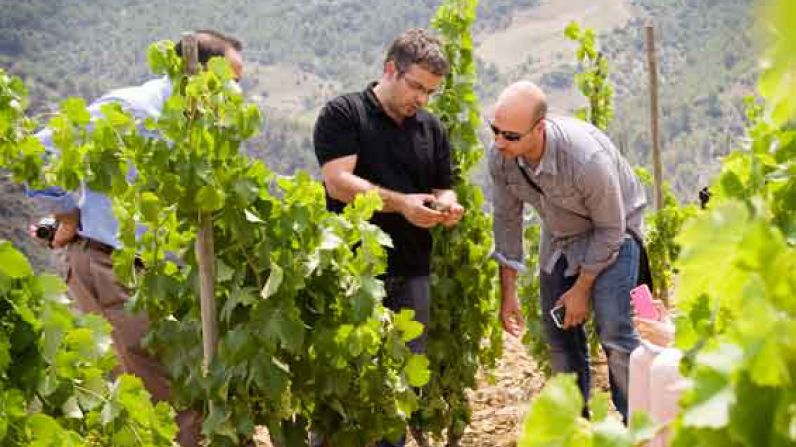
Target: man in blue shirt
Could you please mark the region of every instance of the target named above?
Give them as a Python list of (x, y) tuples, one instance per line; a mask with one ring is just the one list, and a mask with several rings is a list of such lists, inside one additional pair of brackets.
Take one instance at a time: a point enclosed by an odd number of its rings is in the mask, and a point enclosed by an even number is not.
[[(53, 214), (60, 224), (50, 245), (55, 248), (65, 247), (68, 265), (67, 280), (70, 293), (80, 311), (103, 315), (112, 326), (112, 338), (122, 372), (133, 374), (141, 378), (155, 401), (169, 400), (169, 383), (165, 368), (142, 349), (140, 341), (150, 328), (146, 315), (133, 314), (124, 309), (129, 293), (115, 278), (112, 268), (111, 253), (122, 246), (117, 238), (118, 223), (113, 214), (111, 199), (82, 185), (77, 192), (66, 192), (56, 186), (41, 190), (28, 190), (27, 195), (33, 198), (46, 210)], [(165, 102), (172, 93), (171, 81), (166, 77), (146, 82), (140, 85), (113, 90), (93, 102), (88, 108), (92, 120), (101, 116), (101, 106), (114, 101), (137, 119), (158, 118)], [(228, 60), (238, 79), (242, 73), (241, 42), (212, 30), (200, 30), (195, 32), (198, 42), (198, 59), (204, 65), (211, 57), (222, 56)], [(189, 410), (178, 413), (177, 420), (180, 430), (177, 441), (184, 446), (199, 446), (201, 417), (197, 412)], [(38, 134), (49, 153), (55, 154), (51, 129), (45, 129)], [(181, 53), (179, 43), (176, 52)]]

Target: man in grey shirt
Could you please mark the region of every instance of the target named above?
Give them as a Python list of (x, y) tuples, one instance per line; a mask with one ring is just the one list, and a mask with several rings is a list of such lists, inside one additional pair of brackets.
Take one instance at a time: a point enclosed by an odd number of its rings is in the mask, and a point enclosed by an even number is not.
[[(499, 263), (502, 299), (500, 317), (505, 330), (516, 336), (522, 332), (524, 324), (516, 289), (517, 271), (523, 269), (522, 236), (523, 207), (526, 202), (533, 206), (541, 220), (540, 277), (544, 332), (551, 349), (551, 361), (554, 372), (576, 372), (584, 400), (588, 401), (590, 382), (588, 345), (583, 325), (593, 306), (597, 332), (608, 359), (609, 373), (613, 403), (626, 419), (627, 414), (628, 356), (639, 343), (633, 328), (629, 292), (636, 284), (641, 249), (632, 235), (640, 238), (643, 212), (646, 202), (643, 188), (629, 165), (604, 133), (588, 123), (572, 118), (546, 117), (546, 96), (535, 84), (525, 81), (510, 85), (499, 97), (491, 126), (495, 139), (489, 154), (489, 168), (494, 184), (493, 200), (495, 249), (493, 256)], [(549, 313), (559, 305), (564, 307), (565, 314), (560, 328)]]

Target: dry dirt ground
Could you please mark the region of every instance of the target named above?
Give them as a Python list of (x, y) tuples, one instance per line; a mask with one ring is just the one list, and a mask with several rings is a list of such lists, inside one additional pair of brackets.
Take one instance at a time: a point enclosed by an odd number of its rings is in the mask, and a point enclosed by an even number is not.
[[(496, 368), (492, 373), (492, 380), (484, 374), (480, 376), (478, 389), (470, 393), (473, 412), (472, 421), (461, 441), (461, 447), (515, 447), (522, 427), (522, 421), (532, 399), (537, 395), (544, 385), (545, 377), (538, 370), (534, 361), (528, 354), (527, 350), (518, 339), (506, 335), (504, 342), (504, 352)], [(594, 388), (607, 390), (607, 375), (604, 360), (598, 359), (594, 364)], [(265, 432), (261, 430), (257, 437), (257, 447), (271, 447)], [(418, 447), (410, 437), (406, 447)], [(441, 446), (445, 443), (437, 442), (434, 446)]]
[[(508, 335), (504, 339), (504, 351), (491, 380), (483, 373), (479, 380), (479, 388), (470, 394), (473, 412), (472, 422), (465, 432), (461, 442), (461, 447), (504, 447), (515, 446), (522, 426), (522, 421), (531, 400), (543, 387), (545, 378), (538, 370), (535, 363), (519, 340)], [(407, 446), (416, 447), (416, 443), (410, 442)]]

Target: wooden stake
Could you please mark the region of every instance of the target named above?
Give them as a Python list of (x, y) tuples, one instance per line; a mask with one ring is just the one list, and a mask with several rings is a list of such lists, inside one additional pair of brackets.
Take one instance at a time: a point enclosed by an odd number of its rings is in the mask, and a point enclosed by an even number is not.
[[(650, 80), (651, 133), (652, 137), (653, 172), (655, 201), (656, 211), (660, 211), (664, 205), (664, 200), (662, 186), (663, 180), (662, 178), (663, 174), (660, 150), (658, 95), (657, 65), (654, 38), (654, 29), (652, 25), (646, 25), (647, 54)], [(668, 288), (659, 280), (653, 292), (656, 298), (662, 300), (667, 307), (669, 303), (668, 296)], [(671, 268), (667, 264), (665, 268)]]
[[(198, 216), (199, 223), (195, 245), (195, 253), (199, 270), (200, 288), (200, 298), (203, 346), (203, 371), (206, 375), (210, 365), (217, 352), (218, 338), (218, 327), (215, 297), (215, 261), (212, 217), (210, 213), (200, 212)], [(185, 62), (185, 72), (189, 75), (197, 73), (199, 68), (198, 55), (198, 40), (194, 34), (185, 34), (181, 40), (182, 52)]]
[(646, 25), (647, 53), (650, 81), (649, 87), (650, 91), (651, 124), (652, 142), (653, 168), (655, 202), (656, 210), (660, 210), (663, 206), (662, 175), (662, 168), (660, 152), (659, 122), (658, 95), (657, 65), (654, 38), (654, 29), (652, 25)]

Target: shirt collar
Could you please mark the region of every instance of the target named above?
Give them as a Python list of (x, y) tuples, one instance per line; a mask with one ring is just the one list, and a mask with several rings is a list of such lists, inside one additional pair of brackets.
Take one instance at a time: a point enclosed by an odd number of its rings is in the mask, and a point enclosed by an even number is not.
[(386, 116), (387, 115), (382, 106), (375, 93), (374, 88), (378, 83), (375, 81), (369, 83), (363, 93), (365, 98), (365, 103), (368, 109), (376, 111)]
[(557, 164), (556, 164), (558, 148), (558, 138), (554, 135), (553, 124), (552, 120), (545, 118), (545, 126), (544, 130), (545, 134), (545, 149), (538, 167), (538, 171), (547, 173), (551, 175), (557, 175)]
[[(387, 114), (375, 93), (374, 89), (378, 82), (374, 81), (369, 83), (363, 93), (365, 98), (365, 105), (368, 110), (377, 112), (394, 124), (397, 125), (393, 119)], [(405, 118), (401, 126), (414, 122), (417, 118), (419, 111), (414, 116)]]

